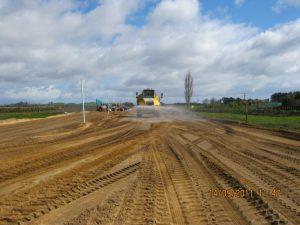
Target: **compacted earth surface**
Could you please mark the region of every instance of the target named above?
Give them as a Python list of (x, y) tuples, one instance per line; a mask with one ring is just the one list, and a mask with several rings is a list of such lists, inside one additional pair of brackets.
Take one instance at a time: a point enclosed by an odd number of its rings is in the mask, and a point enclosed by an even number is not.
[(291, 224), (300, 225), (300, 138), (298, 134), (287, 133), (209, 121), (177, 112), (162, 112), (159, 118), (136, 118), (133, 111), (107, 114), (94, 112), (87, 113), (88, 121), (85, 125), (81, 124), (81, 114), (76, 113), (42, 119), (18, 122), (0, 123), (0, 224), (41, 224), (45, 225), (114, 224), (122, 225), (159, 224), (214, 224), (218, 225), (245, 224)]

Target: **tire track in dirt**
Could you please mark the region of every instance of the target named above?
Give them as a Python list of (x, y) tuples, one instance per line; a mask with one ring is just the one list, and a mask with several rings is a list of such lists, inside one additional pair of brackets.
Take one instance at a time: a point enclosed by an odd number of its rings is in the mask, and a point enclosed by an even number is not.
[(167, 168), (163, 158), (162, 157), (163, 152), (163, 148), (161, 144), (157, 141), (156, 142), (153, 147), (153, 153), (154, 159), (156, 164), (163, 188), (164, 194), (166, 201), (166, 205), (168, 210), (168, 214), (172, 216), (169, 223), (164, 223), (167, 224), (184, 224), (185, 219), (182, 212), (178, 198), (176, 196), (176, 191), (171, 179), (170, 172)]
[[(299, 205), (299, 164), (300, 156), (298, 142), (268, 131), (244, 127), (238, 128), (223, 124), (192, 120), (182, 121), (129, 120), (117, 113), (109, 115), (98, 113), (89, 113), (90, 126), (83, 129), (72, 119), (79, 118), (79, 114), (65, 118), (45, 119), (44, 124), (37, 122), (18, 124), (14, 137), (18, 140), (12, 144), (13, 126), (8, 126), (8, 134), (0, 134), (6, 141), (0, 146), (0, 156), (6, 157), (8, 164), (0, 163), (0, 177), (5, 176), (0, 184), (0, 210), (0, 224), (8, 225), (23, 224), (38, 224), (43, 221), (47, 224), (84, 225), (108, 224), (121, 225), (160, 224), (222, 225), (249, 224), (259, 225), (264, 224), (300, 224)], [(240, 197), (217, 197), (209, 194), (212, 189), (226, 190), (241, 189), (252, 190), (252, 195), (247, 194)], [(275, 187), (284, 189), (279, 197), (261, 196), (257, 190), (262, 189), (269, 190)], [(10, 193), (4, 190), (16, 187)], [(3, 125), (0, 130), (6, 130)], [(37, 182), (32, 185), (27, 182)]]
[(169, 209), (168, 205), (168, 201), (165, 194), (165, 188), (163, 183), (162, 178), (156, 165), (154, 161), (153, 151), (148, 144), (145, 147), (145, 151), (138, 175), (136, 183), (133, 189), (128, 192), (127, 196), (124, 201), (124, 207), (116, 218), (114, 224), (128, 224), (132, 225), (147, 224), (170, 224), (171, 218)]
[[(212, 153), (217, 156), (217, 154), (223, 155), (229, 159), (234, 160), (234, 162), (241, 164), (241, 168), (244, 167), (248, 168), (251, 172), (257, 175), (262, 180), (266, 182), (266, 177), (268, 177), (273, 180), (274, 180), (274, 174), (277, 174), (273, 171), (269, 171), (269, 175), (266, 175), (265, 170), (269, 169), (265, 167), (259, 170), (262, 166), (260, 162), (256, 163), (256, 161), (254, 161), (248, 158), (244, 155), (240, 155), (238, 151), (233, 154), (230, 153), (232, 149), (232, 146), (227, 147), (229, 146), (222, 145), (222, 149), (221, 149), (217, 152)], [(294, 205), (292, 208), (279, 200), (276, 205), (277, 210), (283, 213), (287, 216), (288, 216), (289, 220), (295, 222), (297, 225), (297, 213)], [(214, 140), (216, 139), (208, 138), (210, 142), (214, 144), (215, 147), (219, 143)], [(291, 199), (295, 201), (292, 201), (296, 203), (299, 201), (292, 196)], [(278, 185), (278, 183), (274, 184), (275, 183), (269, 183), (270, 186)], [(273, 204), (275, 199), (270, 199), (269, 197), (268, 201), (272, 202)], [(296, 190), (298, 189), (294, 186), (293, 186), (291, 190)], [(278, 177), (277, 179), (278, 181), (283, 179), (284, 178)], [(195, 138), (196, 142), (195, 147), (196, 145), (198, 149), (197, 142), (197, 138)], [(260, 171), (258, 175), (258, 172), (253, 172), (254, 170), (259, 171)], [(201, 152), (203, 153), (204, 149), (202, 147)], [(295, 185), (296, 181), (291, 184)], [(200, 136), (200, 141), (203, 138), (203, 135), (202, 138)], [(253, 189), (258, 190), (258, 187)], [(194, 132), (193, 135), (197, 135)], [(224, 152), (224, 148), (226, 149)], [(207, 135), (206, 138), (207, 140)], [(181, 137), (184, 138), (186, 137)]]
[[(121, 209), (122, 204), (119, 203), (123, 201), (127, 190), (121, 190), (119, 191), (113, 192), (109, 197), (102, 202), (100, 202), (97, 206), (92, 208), (88, 208), (74, 218), (68, 221), (63, 223), (59, 223), (59, 224), (68, 225), (100, 225), (111, 224), (115, 223), (113, 222), (115, 218)], [(133, 188), (132, 184), (128, 189), (129, 189)], [(51, 225), (53, 224), (49, 223), (47, 223)]]
[[(263, 225), (264, 224), (284, 224), (288, 223), (280, 215), (271, 208), (269, 206), (254, 190), (252, 196), (248, 195), (243, 198), (234, 198), (232, 199), (237, 208), (241, 210), (241, 212), (245, 217), (247, 221), (251, 224)], [(229, 173), (228, 170), (224, 170), (217, 164), (203, 154), (202, 153), (202, 158), (206, 164), (207, 168), (211, 169), (214, 173), (216, 175), (223, 179), (223, 188), (242, 189), (247, 189), (247, 187), (239, 182), (236, 178)]]
[(27, 161), (20, 165), (15, 165), (6, 169), (0, 171), (1, 176), (0, 179), (0, 183), (13, 178), (17, 177), (26, 173), (32, 172), (38, 169), (47, 167), (60, 162), (71, 159), (75, 157), (80, 157), (87, 154), (91, 154), (92, 152), (104, 147), (128, 140), (136, 136), (140, 131), (136, 131), (136, 127), (131, 129), (120, 132), (115, 135), (110, 136), (99, 140), (97, 139), (88, 143), (88, 146), (84, 146), (85, 143), (75, 149), (71, 147), (57, 153), (50, 155), (43, 156), (37, 159), (31, 161)]
[(188, 145), (182, 145), (177, 137), (175, 140), (176, 135), (172, 135), (168, 140), (168, 144), (178, 155), (187, 172), (191, 178), (193, 182), (199, 198), (201, 203), (201, 209), (203, 220), (203, 224), (243, 224), (243, 219), (241, 215), (235, 211), (235, 209), (224, 199), (219, 199), (211, 198), (208, 193), (210, 189), (217, 188), (222, 188), (219, 184), (212, 176), (208, 176), (209, 172), (203, 165), (202, 161), (197, 159), (193, 151), (190, 150)]
[[(257, 193), (253, 192), (253, 196), (251, 197), (248, 196), (244, 198), (235, 198), (229, 199), (235, 208), (241, 213), (246, 223), (246, 220), (248, 224), (258, 224), (256, 225), (263, 224), (284, 224), (285, 222), (284, 220), (279, 218), (279, 213), (274, 213), (273, 209), (269, 209), (266, 203), (262, 201), (262, 200)], [(228, 169), (223, 170), (220, 166), (220, 162), (216, 163), (209, 154), (202, 150), (203, 151), (196, 151), (198, 155), (199, 161), (205, 163), (205, 167), (210, 171), (211, 176), (216, 177), (222, 190), (237, 189), (246, 189), (246, 187), (230, 174)], [(257, 208), (261, 209), (263, 211), (258, 211)], [(255, 202), (255, 207), (253, 206), (254, 202)], [(250, 202), (252, 205), (249, 205)]]
[[(28, 222), (33, 220), (53, 210), (71, 202), (81, 197), (89, 194), (118, 180), (123, 178), (134, 172), (138, 169), (140, 163), (138, 162), (121, 169), (105, 175), (100, 176), (84, 182), (82, 181), (76, 185), (65, 183), (64, 185), (70, 186), (69, 191), (66, 190), (61, 193), (57, 187), (52, 186), (48, 187), (53, 189), (49, 192), (44, 190), (43, 192), (48, 192), (48, 196), (43, 195), (39, 195), (35, 198), (27, 199), (27, 206), (23, 196), (22, 204), (17, 207), (15, 203), (9, 211), (13, 214), (1, 215), (0, 221), (11, 224), (17, 224), (20, 222)], [(8, 204), (11, 206), (11, 202), (6, 203), (2, 203), (2, 207)], [(51, 195), (52, 190), (52, 193), (57, 195)], [(21, 200), (16, 200), (19, 202)]]
[(171, 177), (176, 194), (180, 204), (182, 213), (184, 218), (184, 224), (196, 224), (198, 220), (198, 222), (203, 223), (210, 223), (215, 221), (214, 216), (210, 214), (206, 214), (205, 210), (203, 206), (196, 190), (195, 191), (195, 186), (193, 181), (190, 175), (182, 163), (182, 157), (178, 153), (169, 143), (166, 147), (168, 149), (167, 156), (164, 161), (169, 171), (171, 171)]
[[(279, 188), (284, 191), (287, 196), (296, 205), (299, 200), (299, 187), (297, 169), (295, 168), (288, 168), (282, 165), (273, 163), (264, 163), (263, 160), (267, 158), (258, 157), (254, 154), (255, 150), (254, 148), (253, 151), (247, 150), (241, 150), (244, 146), (236, 146), (232, 143), (218, 140), (217, 138), (206, 135), (207, 136), (201, 136), (199, 143), (203, 139), (208, 139), (212, 143), (220, 150), (214, 154), (219, 154), (224, 156), (230, 159), (234, 159), (235, 162), (239, 162), (240, 166), (246, 167), (255, 174), (257, 174), (262, 181), (267, 182), (271, 186)], [(280, 168), (282, 172), (278, 171)], [(286, 173), (288, 169), (289, 174)], [(193, 135), (197, 135), (194, 132)], [(293, 207), (295, 211), (295, 206)], [(226, 149), (226, 151), (223, 150)]]
[(73, 114), (57, 117), (50, 117), (46, 119), (42, 119), (13, 124), (3, 125), (3, 123), (0, 127), (0, 139), (3, 140), (3, 143), (10, 143), (7, 145), (14, 145), (15, 142), (22, 143), (20, 142), (27, 143), (33, 140), (29, 137), (36, 134), (40, 134), (44, 132), (51, 131), (57, 131), (63, 129), (63, 130), (67, 128), (72, 129), (76, 129), (76, 127), (81, 126), (80, 118), (80, 114)]
[[(277, 204), (280, 204), (289, 210), (283, 210), (291, 217), (298, 215), (299, 209), (297, 210), (299, 202), (299, 187), (298, 180), (293, 177), (278, 171), (270, 167), (271, 164), (264, 164), (261, 160), (261, 158), (257, 158), (253, 157), (254, 154), (250, 152), (242, 152), (242, 154), (236, 152), (229, 155), (220, 150), (217, 154), (223, 155), (228, 158), (232, 158), (236, 162), (242, 167), (247, 168), (251, 174), (256, 175), (258, 179), (258, 183), (264, 182), (263, 183), (268, 186), (263, 186), (258, 189), (270, 190), (274, 188), (281, 190), (281, 197), (285, 196), (285, 199), (278, 198)], [(275, 199), (270, 199), (272, 203)], [(278, 207), (282, 208), (281, 206)]]
[[(63, 133), (59, 131), (56, 131), (56, 138), (52, 140), (38, 141), (40, 140), (30, 137), (33, 141), (27, 145), (23, 143), (18, 143), (18, 141), (13, 143), (14, 146), (5, 145), (4, 147), (0, 147), (0, 156), (6, 158), (4, 157), (9, 157), (10, 160), (16, 153), (20, 155), (25, 159), (26, 153), (28, 154), (42, 151), (42, 152), (46, 152), (50, 150), (57, 149), (61, 149), (60, 145), (69, 145), (78, 142), (78, 135), (83, 139), (91, 139), (93, 136), (95, 141), (99, 135), (99, 139), (110, 136), (115, 135), (121, 131), (129, 130), (131, 128), (136, 128), (136, 124), (132, 124), (125, 126), (123, 122), (122, 125), (116, 123), (111, 125), (112, 127), (104, 129), (102, 127), (94, 126), (90, 126), (86, 128), (85, 126), (81, 126), (72, 131), (71, 135), (66, 136), (62, 135)], [(46, 135), (39, 135), (42, 136), (48, 136)], [(22, 151), (19, 150), (22, 149)]]
[[(85, 165), (82, 165), (69, 171), (63, 173), (56, 177), (49, 179), (34, 187), (8, 196), (3, 197), (0, 201), (1, 210), (0, 213), (2, 219), (11, 220), (11, 224), (16, 224), (16, 221), (22, 221), (26, 220), (26, 215), (38, 211), (38, 212), (43, 211), (48, 212), (52, 206), (62, 206), (70, 201), (70, 194), (84, 183), (88, 181), (96, 178), (111, 167), (121, 162), (127, 158), (140, 152), (139, 148), (136, 151), (133, 147), (129, 147), (133, 144), (129, 142), (128, 144), (122, 145), (125, 149), (116, 146), (106, 154), (98, 159)], [(126, 146), (133, 149), (129, 151), (126, 150)], [(48, 207), (49, 204), (51, 207)]]

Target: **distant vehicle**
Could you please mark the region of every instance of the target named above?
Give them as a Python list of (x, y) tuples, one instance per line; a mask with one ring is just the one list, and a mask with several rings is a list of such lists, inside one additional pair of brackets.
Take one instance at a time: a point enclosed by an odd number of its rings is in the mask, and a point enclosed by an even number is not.
[(96, 110), (100, 112), (107, 112), (108, 110), (108, 106), (103, 104), (104, 105), (97, 106), (97, 109)]
[(112, 107), (111, 106), (111, 111), (125, 111), (129, 110), (129, 107), (127, 107), (124, 105), (116, 105)]
[(96, 100), (96, 111), (103, 112), (107, 112), (109, 109), (108, 104), (104, 104), (101, 100), (97, 99)]
[(96, 99), (96, 111), (104, 112), (111, 111), (125, 111), (130, 110), (131, 104), (133, 107), (133, 103), (127, 103), (129, 102), (121, 103), (111, 103), (113, 104), (104, 103), (100, 100)]
[(125, 106), (121, 106), (120, 109), (120, 111), (127, 111), (129, 108)]
[(158, 110), (161, 104), (161, 99), (163, 98), (163, 94), (162, 92), (160, 97), (156, 94), (155, 90), (151, 89), (144, 89), (140, 95), (137, 91), (136, 93), (137, 105), (137, 117), (141, 117), (145, 114), (150, 114), (157, 117), (159, 116), (159, 110)]

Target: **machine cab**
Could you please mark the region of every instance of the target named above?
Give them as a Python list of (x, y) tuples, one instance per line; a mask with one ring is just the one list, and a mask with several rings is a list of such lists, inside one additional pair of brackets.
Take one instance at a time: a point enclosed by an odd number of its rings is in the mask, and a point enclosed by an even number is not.
[(136, 93), (137, 103), (137, 105), (142, 105), (159, 106), (160, 104), (160, 100), (162, 97), (157, 96), (155, 90), (151, 89), (144, 89), (140, 95), (137, 91)]
[(145, 91), (144, 89), (142, 93), (143, 97), (144, 98), (152, 98), (153, 99), (155, 95), (155, 91), (150, 89), (145, 89)]

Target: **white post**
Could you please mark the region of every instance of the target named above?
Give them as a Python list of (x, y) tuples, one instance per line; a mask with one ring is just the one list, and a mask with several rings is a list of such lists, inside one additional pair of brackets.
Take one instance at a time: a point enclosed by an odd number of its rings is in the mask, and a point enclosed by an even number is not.
[(81, 81), (81, 91), (82, 105), (83, 120), (83, 123), (86, 123), (85, 111), (84, 98), (83, 82), (83, 80), (81, 80)]

